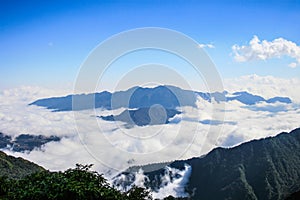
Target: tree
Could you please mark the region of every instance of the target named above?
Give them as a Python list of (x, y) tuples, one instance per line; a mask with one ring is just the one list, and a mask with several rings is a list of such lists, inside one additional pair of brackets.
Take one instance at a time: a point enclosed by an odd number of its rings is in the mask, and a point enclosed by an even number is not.
[(137, 200), (141, 199), (146, 200), (152, 200), (152, 195), (151, 197), (150, 191), (149, 191), (144, 188), (139, 187), (135, 186), (134, 186), (126, 193), (128, 200)]
[(143, 188), (135, 187), (125, 193), (122, 192), (110, 186), (102, 174), (94, 171), (90, 171), (91, 165), (83, 165), (77, 164), (75, 169), (69, 169), (64, 172), (56, 172), (44, 171), (35, 173), (19, 180), (0, 178), (0, 199), (21, 200), (38, 200), (42, 199), (47, 200), (61, 200), (65, 199), (76, 200), (131, 200), (135, 199), (146, 200), (152, 199), (150, 192)]

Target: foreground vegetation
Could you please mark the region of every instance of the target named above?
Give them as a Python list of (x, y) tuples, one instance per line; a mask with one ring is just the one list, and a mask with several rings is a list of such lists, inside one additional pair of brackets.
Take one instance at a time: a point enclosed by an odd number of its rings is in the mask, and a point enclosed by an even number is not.
[(39, 199), (48, 200), (57, 200), (64, 199), (81, 200), (85, 199), (92, 200), (143, 200), (152, 199), (150, 192), (144, 188), (134, 187), (126, 192), (122, 192), (110, 186), (105, 178), (99, 173), (90, 170), (91, 165), (76, 165), (76, 169), (69, 169), (64, 172), (57, 172), (43, 171), (37, 172), (20, 179), (14, 179), (2, 177), (0, 179), (0, 199), (5, 200), (41, 200)]

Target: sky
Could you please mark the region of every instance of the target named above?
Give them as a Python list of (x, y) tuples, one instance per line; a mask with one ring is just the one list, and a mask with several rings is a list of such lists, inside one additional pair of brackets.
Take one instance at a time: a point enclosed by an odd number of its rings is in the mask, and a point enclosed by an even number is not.
[[(129, 166), (183, 159), (203, 155), (217, 146), (230, 147), (252, 140), (275, 135), (284, 131), (288, 132), (299, 127), (300, 101), (300, 0), (277, 0), (273, 1), (253, 0), (226, 1), (216, 0), (204, 1), (188, 0), (116, 0), (104, 1), (54, 0), (50, 1), (30, 0), (0, 0), (0, 132), (14, 138), (21, 134), (57, 136), (62, 139), (58, 142), (50, 142), (38, 149), (23, 153), (5, 149), (8, 154), (25, 158), (51, 170), (64, 170), (78, 163), (94, 163), (97, 171), (110, 175), (112, 169), (116, 170), (125, 169)], [(237, 101), (226, 102), (224, 107), (215, 101), (209, 102), (199, 98), (197, 102), (197, 108), (183, 107), (181, 115), (175, 116), (172, 123), (159, 126), (134, 127), (129, 130), (121, 124), (105, 121), (95, 117), (120, 113), (124, 110), (113, 111), (100, 109), (69, 112), (53, 112), (48, 109), (28, 104), (38, 99), (75, 93), (74, 87), (87, 61), (94, 57), (95, 64), (103, 62), (104, 55), (111, 56), (116, 51), (123, 48), (123, 43), (117, 43), (107, 52), (94, 53), (98, 48), (129, 30), (141, 30), (146, 27), (156, 27), (174, 31), (191, 39), (196, 45), (190, 55), (198, 55), (197, 52), (206, 53), (206, 57), (199, 57), (199, 62), (210, 60), (229, 95), (237, 91), (245, 91), (268, 99), (277, 96), (291, 98), (292, 104), (260, 102), (254, 105), (245, 105)], [(152, 82), (162, 80), (175, 85), (187, 81), (196, 85), (203, 85), (203, 77), (199, 77), (189, 62), (171, 52), (155, 49), (144, 49), (126, 53), (112, 61), (97, 82), (99, 90), (119, 90), (127, 88), (134, 83), (144, 83), (144, 86), (151, 86)], [(224, 123), (211, 125), (198, 122), (215, 120), (215, 116), (224, 118)], [(152, 137), (141, 139), (130, 135), (142, 136), (153, 132), (160, 132)], [(171, 45), (180, 46), (182, 40), (174, 40)], [(80, 80), (89, 84), (89, 78)]]
[[(56, 88), (73, 85), (82, 64), (99, 44), (114, 35), (127, 30), (146, 27), (160, 27), (174, 30), (184, 34), (196, 41), (208, 54), (223, 79), (239, 77), (254, 74), (261, 76), (271, 76), (288, 79), (300, 77), (300, 26), (299, 22), (300, 16), (300, 0), (274, 1), (259, 1), (255, 0), (247, 1), (206, 1), (180, 0), (104, 1), (56, 1), (44, 1), (30, 0), (26, 1), (6, 0), (1, 0), (0, 15), (0, 71), (1, 75), (0, 89), (12, 88), (27, 85), (35, 85)], [(122, 64), (112, 70), (112, 74), (120, 73)], [(177, 61), (171, 61), (168, 65), (176, 65)], [(149, 58), (140, 62), (149, 62)]]

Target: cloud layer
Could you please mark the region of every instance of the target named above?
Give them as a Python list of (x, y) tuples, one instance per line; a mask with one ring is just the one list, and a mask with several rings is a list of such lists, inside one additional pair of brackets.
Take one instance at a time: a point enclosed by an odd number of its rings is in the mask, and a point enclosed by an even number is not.
[(234, 57), (235, 61), (239, 62), (243, 62), (255, 60), (265, 60), (275, 58), (280, 58), (284, 56), (287, 56), (292, 58), (296, 60), (288, 65), (293, 68), (297, 67), (300, 63), (300, 46), (293, 42), (285, 39), (283, 38), (278, 38), (271, 41), (263, 40), (262, 42), (255, 34), (247, 46), (245, 45), (241, 46), (237, 45), (233, 45), (232, 48), (234, 55)]
[[(130, 166), (157, 162), (172, 161), (176, 159), (185, 159), (205, 154), (216, 146), (232, 146), (247, 141), (274, 135), (283, 131), (289, 131), (295, 128), (299, 127), (300, 113), (299, 103), (300, 93), (297, 87), (300, 83), (299, 79), (289, 80), (272, 77), (262, 77), (254, 75), (224, 81), (226, 88), (231, 92), (244, 90), (267, 98), (274, 96), (287, 96), (292, 98), (294, 104), (272, 103), (274, 104), (261, 103), (248, 107), (236, 101), (229, 101), (223, 109), (215, 102), (210, 103), (199, 98), (197, 108), (187, 107), (181, 108), (183, 113), (174, 117), (175, 123), (163, 125), (127, 128), (120, 122), (107, 122), (95, 117), (97, 115), (106, 115), (120, 113), (121, 109), (117, 111), (105, 111), (101, 109), (75, 112), (53, 112), (43, 108), (27, 105), (33, 100), (50, 95), (58, 96), (55, 91), (51, 91), (29, 87), (7, 91), (0, 94), (0, 131), (6, 134), (14, 136), (25, 133), (36, 135), (53, 135), (62, 137), (61, 141), (48, 143), (39, 150), (34, 150), (29, 153), (18, 153), (5, 150), (9, 154), (26, 158), (52, 170), (63, 170), (70, 167), (74, 167), (76, 163), (94, 163), (94, 169), (110, 177), (119, 170), (124, 169)], [(224, 116), (224, 121), (233, 123), (218, 124), (199, 123), (217, 120), (212, 113), (218, 116)]]

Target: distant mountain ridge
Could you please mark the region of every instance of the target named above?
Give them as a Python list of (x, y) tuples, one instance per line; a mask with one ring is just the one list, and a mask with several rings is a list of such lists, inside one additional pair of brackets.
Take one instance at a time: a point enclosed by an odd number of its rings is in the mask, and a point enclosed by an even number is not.
[[(191, 199), (284, 199), (297, 192), (300, 190), (300, 128), (294, 130), (289, 133), (282, 133), (274, 137), (270, 137), (265, 139), (255, 140), (242, 144), (236, 147), (227, 149), (221, 148), (216, 148), (203, 157), (173, 162), (167, 166), (180, 170), (184, 170), (188, 164), (191, 168), (191, 173), (188, 182), (185, 186), (185, 191), (189, 194)], [(157, 165), (163, 166), (163, 164), (156, 164), (130, 168), (125, 172), (120, 174), (119, 177), (123, 174), (129, 178), (123, 179), (115, 178), (115, 185), (129, 186), (135, 180), (134, 175), (140, 168), (144, 169), (146, 177), (145, 186), (157, 191), (164, 186), (161, 177), (166, 175), (166, 168), (152, 171), (150, 169), (158, 169)], [(170, 180), (177, 178), (170, 175)]]
[(213, 99), (218, 102), (236, 100), (246, 105), (253, 105), (259, 102), (276, 103), (274, 102), (290, 103), (292, 102), (290, 98), (286, 97), (275, 97), (268, 99), (266, 99), (260, 96), (251, 94), (247, 92), (237, 92), (232, 94), (232, 95), (225, 91), (223, 92), (206, 93), (189, 90), (185, 90), (178, 87), (165, 85), (163, 86), (159, 86), (152, 88), (134, 87), (124, 91), (119, 91), (112, 93), (106, 91), (92, 94), (82, 94), (70, 95), (62, 97), (54, 97), (36, 100), (28, 105), (34, 105), (41, 106), (54, 111), (62, 111), (81, 110), (97, 108), (101, 108), (109, 110), (123, 107), (126, 108), (149, 108), (157, 103), (167, 109), (175, 109), (181, 106), (189, 106), (196, 107), (197, 96), (205, 100), (211, 102)]
[(11, 137), (0, 132), (0, 149), (11, 149), (12, 151), (19, 152), (31, 151), (36, 148), (40, 148), (43, 145), (49, 142), (54, 141), (60, 141), (60, 138), (56, 136), (50, 136), (48, 137), (40, 135), (21, 134), (18, 136), (13, 140), (12, 137)]

